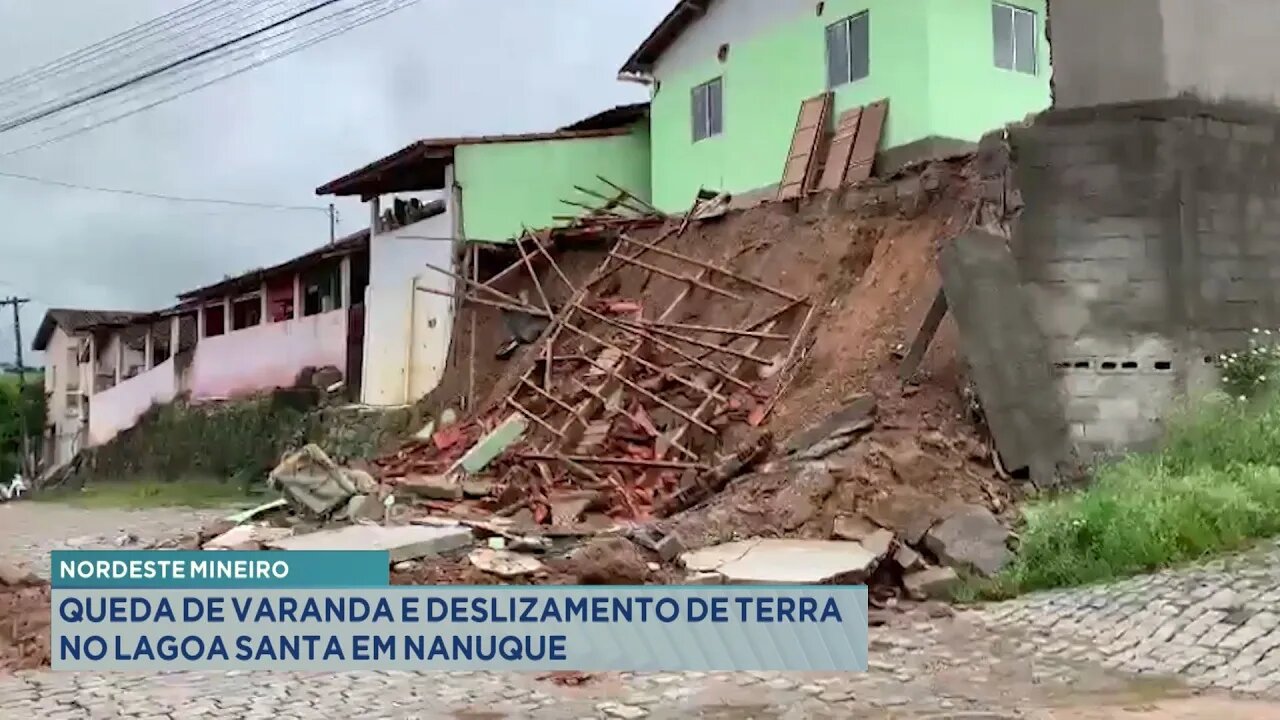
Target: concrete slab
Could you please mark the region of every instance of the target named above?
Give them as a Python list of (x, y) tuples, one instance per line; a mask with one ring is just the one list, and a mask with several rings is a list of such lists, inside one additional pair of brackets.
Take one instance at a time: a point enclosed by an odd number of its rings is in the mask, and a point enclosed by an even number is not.
[(817, 584), (830, 581), (859, 582), (866, 579), (880, 558), (857, 542), (813, 540), (757, 539), (725, 544), (686, 554), (684, 558), (686, 567), (695, 572), (716, 572), (723, 576), (726, 584)]
[(684, 565), (689, 571), (697, 573), (713, 572), (726, 563), (739, 559), (745, 555), (761, 541), (759, 540), (745, 540), (725, 543), (682, 554), (681, 559)]
[(293, 530), (289, 528), (283, 528), (249, 525), (239, 525), (205, 543), (202, 549), (209, 550), (258, 550), (264, 545), (287, 538), (293, 535)]
[(528, 422), (520, 413), (513, 413), (500, 425), (479, 441), (459, 460), (458, 465), (470, 473), (479, 473), (495, 458), (508, 447), (518, 441), (527, 430)]
[(442, 527), (415, 525), (398, 526), (352, 525), (345, 527), (296, 536), (269, 543), (267, 547), (280, 550), (386, 550), (390, 552), (390, 562), (394, 563), (444, 553), (471, 545), (473, 541), (472, 531), (465, 527)]
[(960, 348), (971, 369), (982, 407), (1002, 460), (1009, 471), (1027, 468), (1036, 485), (1047, 486), (1058, 482), (1057, 464), (1069, 457), (1069, 435), (1054, 366), (1044, 335), (1031, 312), (1032, 304), (1021, 283), (1017, 263), (1006, 239), (971, 229), (945, 246), (938, 261), (945, 293), (960, 334)]
[(261, 515), (287, 506), (288, 502), (285, 498), (280, 498), (226, 517), (227, 521), (239, 524), (245, 523), (258, 517)]

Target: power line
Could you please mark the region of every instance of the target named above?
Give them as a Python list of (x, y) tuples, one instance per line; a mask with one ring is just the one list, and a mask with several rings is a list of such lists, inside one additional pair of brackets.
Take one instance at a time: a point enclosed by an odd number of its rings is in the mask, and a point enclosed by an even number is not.
[(285, 18), (258, 29), (185, 56), (88, 94), (66, 100), (49, 108), (0, 124), (0, 133), (6, 132), (123, 89), (228, 47), (244, 40), (255, 37), (269, 30), (276, 28), (339, 2), (339, 0), (324, 0), (319, 4), (294, 13)]
[(288, 211), (306, 211), (331, 213), (328, 207), (277, 204), (225, 199), (180, 196), (126, 189), (81, 184), (58, 180), (0, 171), (0, 177), (73, 189), (109, 193), (178, 202), (210, 204)]
[[(206, 15), (228, 5), (221, 0), (204, 0), (188, 7), (197, 12), (189, 18), (173, 21), (130, 38), (121, 33), (113, 43), (110, 39), (89, 47), (95, 49), (87, 52), (83, 50), (54, 62), (47, 68), (13, 76), (0, 83), (0, 93), (10, 96), (11, 100), (4, 102), (6, 106), (20, 105), (21, 98), (40, 93), (45, 82), (62, 83), (90, 77), (95, 70), (111, 73), (121, 62), (174, 40), (189, 36), (204, 37), (206, 28), (214, 21), (221, 19), (225, 14), (212, 19), (204, 19)], [(264, 0), (236, 0), (237, 5), (247, 3), (256, 4)], [(156, 58), (146, 58), (148, 64)]]
[(6, 78), (0, 82), (0, 90), (8, 90), (16, 84), (27, 84), (43, 77), (58, 73), (75, 64), (96, 54), (101, 55), (106, 50), (139, 33), (162, 26), (166, 20), (183, 16), (201, 6), (215, 4), (218, 0), (200, 0), (133, 27), (123, 32), (92, 44), (42, 65)]
[[(293, 54), (316, 44), (415, 4), (420, 0), (390, 0), (385, 6), (372, 13), (359, 18), (344, 26), (331, 30), (297, 45), (277, 52), (249, 65), (233, 70), (191, 87), (142, 106), (81, 128), (5, 152), (0, 153), (0, 158), (8, 157), (44, 147), (132, 116), (192, 93), (219, 82), (236, 76), (276, 60)], [(379, 4), (378, 0), (368, 0), (360, 8), (367, 7)]]
[[(359, 12), (369, 6), (386, 0), (364, 0), (360, 5), (312, 20), (297, 27), (286, 29), (211, 57), (207, 57), (144, 84), (142, 91), (132, 96), (123, 97), (117, 107), (126, 107), (139, 98), (153, 91), (160, 91), (166, 88), (178, 87), (191, 80), (198, 78), (202, 70), (230, 65), (237, 61), (250, 57), (255, 57), (265, 50), (292, 40), (291, 36), (304, 29), (317, 27)], [(73, 111), (60, 121), (45, 126), (42, 130), (46, 132), (74, 124), (101, 108), (95, 103), (83, 117)]]
[[(246, 27), (252, 27), (256, 15), (263, 14), (277, 8), (295, 5), (297, 0), (238, 0), (234, 3), (227, 4), (221, 13), (211, 18), (201, 19), (197, 15), (195, 25), (184, 29), (178, 28), (192, 21), (186, 21), (173, 29), (151, 34), (161, 36), (157, 42), (147, 42), (145, 35), (139, 42), (123, 45), (117, 53), (99, 53), (99, 57), (106, 55), (108, 60), (94, 64), (95, 57), (76, 63), (58, 73), (57, 81), (72, 81), (87, 78), (78, 88), (64, 95), (80, 95), (102, 85), (155, 64), (170, 61), (174, 56), (216, 43), (244, 32)], [(15, 97), (13, 102), (3, 103), (7, 107), (21, 107), (20, 98), (39, 91), (38, 86), (23, 93), (22, 88), (30, 85), (35, 81), (19, 82), (10, 93)], [(46, 100), (37, 98), (35, 107), (44, 107), (55, 100)], [(127, 62), (132, 58), (142, 55), (149, 50), (153, 51), (135, 62)], [(100, 72), (97, 81), (92, 78), (95, 70), (105, 71), (105, 78)], [(165, 44), (175, 40), (180, 44), (169, 48), (162, 48)], [(283, 17), (279, 14), (268, 18), (268, 22)], [(18, 114), (30, 114), (34, 109), (28, 109)], [(208, 14), (212, 10), (205, 10), (200, 15)], [(231, 23), (224, 23), (230, 17)]]

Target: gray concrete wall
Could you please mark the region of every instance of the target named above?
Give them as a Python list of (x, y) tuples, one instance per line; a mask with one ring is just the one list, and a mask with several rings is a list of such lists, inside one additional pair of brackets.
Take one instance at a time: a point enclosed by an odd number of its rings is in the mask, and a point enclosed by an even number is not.
[(1051, 5), (1050, 41), (1053, 48), (1055, 108), (1073, 108), (1102, 104), (1193, 96), (1207, 101), (1230, 100), (1270, 104), (1280, 104), (1280, 55), (1272, 50), (1271, 39), (1280, 23), (1280, 3), (1270, 0), (1056, 0)]
[(1053, 59), (1054, 107), (1067, 108), (1126, 101), (1158, 99), (1168, 96), (1163, 49), (1163, 26), (1160, 0), (1052, 0), (1049, 9), (1050, 16), (1049, 31)]
[(1280, 55), (1274, 48), (1276, 31), (1280, 28), (1280, 3), (1275, 0), (1161, 0), (1165, 48), (1166, 80), (1173, 95), (1188, 94), (1207, 100), (1236, 100), (1272, 104), (1280, 103)]
[(1021, 278), (1046, 342), (1072, 438), (1082, 456), (1143, 447), (1161, 436), (1163, 419), (1178, 399), (1212, 384), (1214, 372), (1208, 357), (1244, 346), (1250, 327), (1280, 327), (1280, 160), (1272, 154), (1280, 113), (1181, 101), (1049, 113), (1033, 126), (1012, 129), (1013, 179), (1026, 205), (1013, 227), (1013, 242)]

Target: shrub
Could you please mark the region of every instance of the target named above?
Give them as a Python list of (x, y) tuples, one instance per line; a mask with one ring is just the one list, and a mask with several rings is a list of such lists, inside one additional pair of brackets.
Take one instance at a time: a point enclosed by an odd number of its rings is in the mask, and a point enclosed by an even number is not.
[(1272, 331), (1254, 328), (1251, 333), (1248, 349), (1242, 352), (1236, 352), (1219, 355), (1216, 364), (1222, 375), (1223, 389), (1233, 397), (1245, 400), (1257, 397), (1274, 386), (1280, 367), (1280, 336), (1273, 337)]

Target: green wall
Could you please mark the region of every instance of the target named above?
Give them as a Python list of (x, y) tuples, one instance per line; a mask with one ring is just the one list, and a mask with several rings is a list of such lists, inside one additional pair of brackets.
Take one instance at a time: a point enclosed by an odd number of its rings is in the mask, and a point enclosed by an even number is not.
[(650, 199), (649, 129), (642, 122), (631, 134), (606, 137), (462, 145), (457, 147), (455, 153), (457, 180), (461, 184), (464, 232), (467, 239), (501, 241), (521, 235), (522, 226), (534, 229), (555, 225), (555, 215), (577, 215), (586, 210), (562, 203), (564, 198), (598, 206), (602, 202), (574, 190), (575, 184), (610, 196), (615, 193), (596, 177), (601, 176), (646, 200)]
[(1036, 11), (1038, 18), (1038, 73), (1034, 76), (1001, 69), (995, 66), (993, 59), (990, 1), (986, 0), (929, 0), (930, 110), (932, 129), (930, 134), (967, 140), (976, 140), (993, 128), (1021, 120), (1028, 114), (1048, 108), (1051, 102), (1049, 44), (1045, 34), (1046, 0), (1019, 0), (1004, 3)]
[[(836, 89), (834, 113), (889, 97), (890, 113), (881, 148), (892, 148), (936, 135), (976, 141), (985, 131), (1049, 105), (1048, 43), (1042, 43), (1041, 74), (1031, 78), (994, 67), (991, 33), (991, 4), (989, 0), (827, 0), (822, 16), (807, 12), (763, 35), (730, 43), (729, 57), (722, 63), (713, 57), (701, 66), (662, 76), (652, 105), (653, 191), (655, 205), (670, 212), (686, 210), (700, 187), (740, 193), (776, 184), (780, 178), (801, 102), (826, 90), (825, 28), (833, 22), (866, 10), (870, 11), (870, 77)], [(721, 75), (724, 81), (724, 133), (693, 144), (690, 99), (693, 87)], [(1017, 0), (1014, 4), (1038, 10), (1043, 24), (1044, 0)]]

